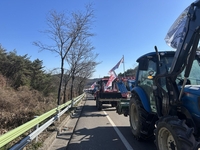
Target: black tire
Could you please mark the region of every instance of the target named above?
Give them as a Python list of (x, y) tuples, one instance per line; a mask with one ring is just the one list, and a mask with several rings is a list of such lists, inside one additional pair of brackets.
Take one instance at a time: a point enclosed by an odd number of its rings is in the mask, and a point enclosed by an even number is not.
[(98, 110), (102, 110), (102, 103), (103, 102), (99, 101), (99, 97), (97, 97), (96, 102), (96, 106)]
[(152, 139), (154, 138), (154, 134), (153, 132), (155, 128), (155, 122), (149, 114), (144, 108), (142, 105), (141, 101), (137, 95), (133, 94), (133, 95), (130, 100), (129, 109), (129, 118), (131, 130), (134, 136), (137, 140), (142, 140), (140, 139), (147, 140)]
[(117, 103), (116, 102), (112, 102), (111, 105), (111, 107), (116, 107), (117, 105)]
[(156, 141), (155, 142), (158, 150), (196, 150), (197, 147), (196, 147), (198, 143), (196, 141), (193, 135), (193, 129), (188, 127), (185, 123), (186, 122), (177, 118), (179, 117), (175, 116), (168, 116), (162, 118), (156, 123), (157, 127), (155, 130), (155, 137)]
[(121, 102), (117, 102), (116, 110), (116, 114), (117, 112), (120, 116), (121, 112), (120, 114), (121, 111), (119, 109), (119, 103)]

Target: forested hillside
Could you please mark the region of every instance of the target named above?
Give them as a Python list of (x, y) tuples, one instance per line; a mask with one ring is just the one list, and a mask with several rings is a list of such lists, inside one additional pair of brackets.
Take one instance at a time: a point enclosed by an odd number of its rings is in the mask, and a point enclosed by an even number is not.
[[(60, 74), (53, 74), (47, 73), (44, 69), (42, 60), (37, 59), (33, 61), (31, 61), (28, 55), (21, 56), (17, 55), (16, 51), (7, 52), (1, 45), (0, 48), (0, 96), (0, 135), (6, 132), (11, 129), (16, 127), (34, 118), (34, 116), (40, 115), (48, 111), (57, 106), (57, 102), (58, 86), (60, 79)], [(75, 85), (73, 89), (73, 96), (79, 95), (83, 90), (83, 86), (78, 86), (80, 78), (77, 77), (75, 81)], [(65, 93), (67, 101), (70, 97), (70, 86), (67, 85), (66, 91)], [(64, 102), (61, 98), (61, 104)], [(63, 98), (63, 96), (60, 97)]]
[(56, 102), (57, 86), (58, 79), (50, 74), (47, 73), (43, 70), (42, 61), (38, 59), (31, 61), (28, 55), (20, 56), (14, 51), (8, 52), (0, 46), (0, 93), (0, 123), (1, 121), (0, 128), (0, 133), (2, 134), (8, 130), (26, 122), (29, 120), (33, 119), (33, 117), (47, 111), (56, 106)]

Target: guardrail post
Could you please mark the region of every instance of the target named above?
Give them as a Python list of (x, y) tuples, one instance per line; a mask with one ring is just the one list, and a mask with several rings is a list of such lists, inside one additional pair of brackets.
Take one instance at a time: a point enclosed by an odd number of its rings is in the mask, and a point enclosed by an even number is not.
[[(37, 124), (35, 128), (36, 131), (39, 127), (39, 124)], [(38, 136), (36, 136), (36, 138), (35, 142), (38, 142)], [(39, 116), (34, 116), (36, 118)]]
[(72, 98), (71, 103), (71, 107), (72, 109), (74, 104), (72, 103), (74, 103), (74, 99)]
[(60, 110), (58, 108), (59, 104), (57, 107), (57, 117), (58, 117), (57, 121), (60, 122), (60, 117), (59, 116)]
[[(58, 122), (60, 122), (60, 119), (59, 114), (58, 117)], [(60, 113), (60, 110), (58, 110), (58, 114)]]

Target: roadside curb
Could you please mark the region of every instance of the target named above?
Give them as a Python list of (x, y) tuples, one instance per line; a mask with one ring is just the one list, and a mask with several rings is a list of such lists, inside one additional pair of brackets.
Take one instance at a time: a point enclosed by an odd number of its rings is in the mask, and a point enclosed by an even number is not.
[[(79, 118), (82, 112), (83, 106), (84, 106), (87, 99), (86, 97), (80, 101), (77, 106), (74, 107), (74, 108), (70, 113), (60, 124), (57, 128), (57, 131), (55, 131), (43, 142), (43, 146), (38, 150), (48, 150), (55, 149), (53, 148), (55, 143), (59, 146), (62, 146), (63, 144), (63, 142), (53, 142), (56, 141), (58, 137), (59, 138), (63, 136), (64, 136), (65, 132), (66, 133), (70, 134), (69, 140), (66, 140), (66, 142), (64, 146), (67, 147), (67, 145), (71, 139), (73, 133), (75, 129)], [(67, 129), (66, 124), (71, 121), (72, 119), (73, 121), (73, 130), (69, 131), (67, 131)]]
[[(86, 96), (83, 102), (82, 100), (83, 104), (80, 106), (79, 107), (79, 111), (75, 113), (78, 113), (74, 115), (76, 116), (77, 114), (77, 117), (74, 127), (72, 131), (72, 133), (69, 140), (68, 141), (66, 146), (66, 150), (68, 146), (68, 143), (70, 143), (72, 136), (72, 135), (73, 134), (75, 130), (81, 115), (83, 110), (83, 106), (84, 107), (87, 100), (87, 98)], [(77, 109), (76, 108), (76, 110), (77, 110)]]
[(57, 131), (55, 131), (52, 133), (50, 135), (43, 143), (43, 146), (37, 150), (47, 150), (51, 145), (56, 138), (59, 133), (59, 132), (63, 126), (63, 125), (67, 123), (70, 118), (70, 116), (69, 114), (63, 122), (60, 122), (62, 123), (58, 126), (60, 127), (57, 127)]

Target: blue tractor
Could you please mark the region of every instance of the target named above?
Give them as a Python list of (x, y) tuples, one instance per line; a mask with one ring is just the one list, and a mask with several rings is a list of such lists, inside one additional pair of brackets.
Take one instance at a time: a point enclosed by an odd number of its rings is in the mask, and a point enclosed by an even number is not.
[(131, 129), (134, 136), (137, 140), (144, 139), (146, 140), (154, 138), (158, 150), (195, 150), (200, 148), (199, 140), (200, 142), (200, 41), (199, 43), (200, 35), (200, 0), (198, 0), (193, 3), (183, 12), (170, 29), (167, 35), (171, 46), (177, 50), (175, 51), (165, 51), (159, 52), (155, 46), (155, 51), (144, 55), (137, 59), (138, 65), (139, 63), (134, 87), (131, 92), (131, 96), (129, 104), (129, 117)]

